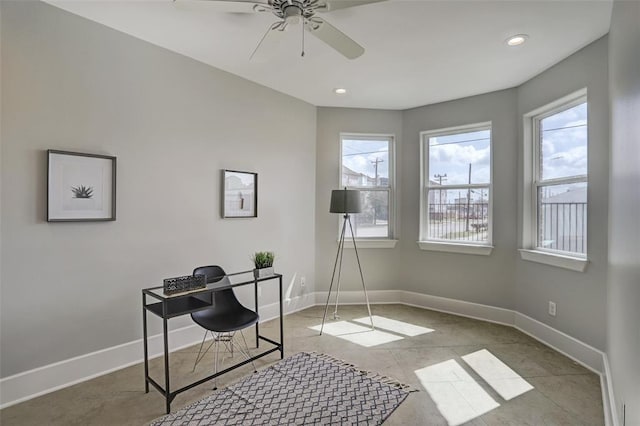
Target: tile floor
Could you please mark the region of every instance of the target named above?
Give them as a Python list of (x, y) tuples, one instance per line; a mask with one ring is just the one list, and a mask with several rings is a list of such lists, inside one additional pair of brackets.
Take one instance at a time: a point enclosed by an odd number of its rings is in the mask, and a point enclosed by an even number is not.
[[(512, 328), (480, 321), (402, 305), (373, 305), (373, 314), (433, 330), (412, 336), (414, 330), (396, 327), (393, 323), (365, 342), (369, 347), (349, 341), (356, 335), (366, 333), (353, 330), (354, 320), (367, 316), (364, 306), (341, 306), (339, 312), (341, 319), (350, 331), (331, 331), (338, 335), (320, 335), (310, 328), (319, 324), (322, 318), (322, 307), (314, 307), (285, 317), (285, 351), (287, 355), (302, 351), (322, 352), (350, 362), (362, 368), (393, 377), (418, 389), (386, 420), (385, 425), (604, 425), (599, 377), (566, 357)], [(142, 425), (164, 414), (164, 399), (152, 388), (148, 394), (144, 393), (142, 365), (137, 365), (0, 410), (0, 425), (18, 425)], [(206, 375), (213, 362), (211, 353), (192, 371), (198, 345), (174, 353), (171, 357), (172, 383), (176, 386)], [(206, 383), (177, 396), (172, 405), (172, 410), (176, 410), (211, 393), (211, 383)], [(251, 373), (251, 366), (245, 366), (221, 377), (217, 385), (225, 386)], [(269, 337), (278, 338), (278, 325), (276, 320), (261, 324), (261, 333)], [(275, 353), (257, 361), (257, 368), (262, 369), (280, 359)], [(159, 380), (162, 376), (162, 362), (160, 358), (152, 361), (151, 374)], [(473, 369), (465, 360), (470, 353), (482, 356)], [(504, 391), (509, 395), (509, 400), (503, 399)], [(384, 344), (380, 341), (395, 339)]]

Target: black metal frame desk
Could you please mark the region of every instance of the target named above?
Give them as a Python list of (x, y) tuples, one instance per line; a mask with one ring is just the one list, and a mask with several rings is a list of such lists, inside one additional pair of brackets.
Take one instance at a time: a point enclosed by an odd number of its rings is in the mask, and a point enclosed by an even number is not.
[[(226, 275), (221, 281), (209, 284), (205, 288), (190, 292), (171, 295), (164, 295), (162, 286), (142, 289), (143, 331), (145, 383), (145, 393), (149, 393), (149, 384), (153, 385), (166, 399), (166, 412), (170, 414), (170, 404), (178, 394), (271, 353), (280, 350), (281, 360), (284, 356), (283, 323), (283, 301), (282, 274), (276, 274), (262, 278), (255, 278), (252, 271)], [(259, 341), (263, 340), (275, 346), (246, 360), (173, 391), (170, 390), (168, 331), (168, 319), (207, 309), (211, 307), (212, 292), (248, 285), (254, 284), (255, 310), (258, 314), (258, 283), (278, 278), (279, 286), (279, 301), (280, 343), (259, 334), (259, 324), (255, 324), (256, 336), (256, 347), (259, 347)], [(165, 383), (164, 388), (149, 376), (148, 340), (147, 327), (147, 315), (148, 311), (162, 318), (163, 324), (164, 356), (164, 363)], [(147, 303), (147, 296), (156, 300), (152, 303)]]

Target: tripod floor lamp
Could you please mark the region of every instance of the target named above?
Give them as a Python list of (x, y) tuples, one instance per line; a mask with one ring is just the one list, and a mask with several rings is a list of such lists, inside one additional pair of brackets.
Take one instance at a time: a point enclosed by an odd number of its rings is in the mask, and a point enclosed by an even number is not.
[[(348, 223), (353, 244), (368, 311), (371, 323), (371, 328), (374, 328), (373, 320), (363, 274), (360, 262), (350, 215), (352, 213), (358, 213), (362, 212), (360, 200), (360, 191), (356, 190), (347, 190), (346, 188), (342, 190), (333, 190), (331, 195), (330, 212), (343, 214), (344, 221), (343, 222), (335, 261), (328, 295), (325, 307), (320, 333), (322, 335), (332, 291), (333, 290), (334, 280), (337, 282), (337, 286), (333, 318), (338, 319), (337, 311), (339, 302), (340, 280), (345, 239), (346, 227)], [(336, 279), (336, 269), (337, 271), (337, 281)]]

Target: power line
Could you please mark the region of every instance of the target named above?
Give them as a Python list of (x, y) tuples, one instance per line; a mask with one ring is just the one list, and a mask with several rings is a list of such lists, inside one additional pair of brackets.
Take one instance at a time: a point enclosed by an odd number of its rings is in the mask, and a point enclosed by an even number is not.
[(428, 146), (436, 146), (447, 145), (472, 142), (487, 140), (490, 140), (490, 138), (481, 138), (479, 139), (475, 139), (459, 141), (451, 142), (447, 142), (436, 144), (431, 144)]
[(553, 131), (560, 130), (575, 128), (581, 127), (585, 127), (587, 126), (586, 122), (585, 124), (581, 124), (572, 126), (560, 127), (548, 129), (543, 129), (543, 132)]
[(367, 154), (384, 153), (388, 153), (388, 151), (386, 150), (382, 150), (380, 151), (362, 152), (355, 153), (349, 154), (345, 154), (341, 155), (344, 157), (346, 156), (363, 155)]

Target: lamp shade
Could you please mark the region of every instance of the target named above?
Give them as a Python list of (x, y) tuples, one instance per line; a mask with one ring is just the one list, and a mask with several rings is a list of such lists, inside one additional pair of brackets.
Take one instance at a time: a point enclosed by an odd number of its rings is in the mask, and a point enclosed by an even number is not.
[(343, 189), (344, 190), (332, 190), (331, 196), (330, 211), (332, 213), (361, 213), (360, 191)]

